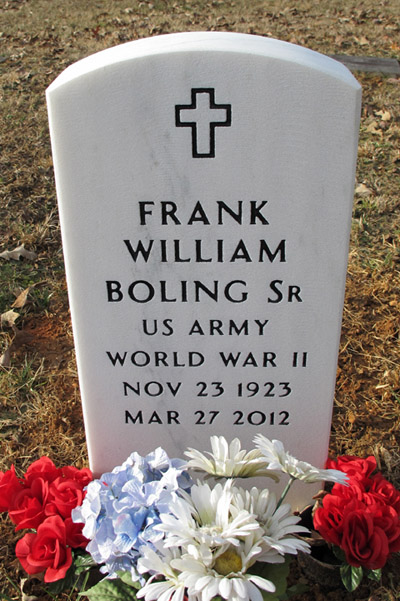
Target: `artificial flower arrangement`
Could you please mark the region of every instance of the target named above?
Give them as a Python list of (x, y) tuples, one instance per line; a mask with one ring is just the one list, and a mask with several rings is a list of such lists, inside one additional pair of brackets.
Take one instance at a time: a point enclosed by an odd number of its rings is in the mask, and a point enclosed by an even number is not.
[(83, 502), (85, 494), (84, 488), (93, 480), (91, 471), (86, 468), (80, 470), (72, 466), (57, 468), (49, 458), (43, 457), (31, 464), (22, 478), (17, 477), (14, 466), (4, 473), (0, 471), (0, 512), (8, 512), (10, 518), (16, 526), (15, 531), (28, 530), (16, 544), (16, 555), (25, 571), (30, 575), (43, 574), (45, 583), (63, 582), (73, 561), (73, 555), (84, 549), (89, 541), (82, 535), (82, 525), (73, 522), (71, 515), (72, 510)]
[(392, 553), (400, 551), (400, 492), (376, 470), (377, 466), (376, 460), (372, 455), (364, 459), (352, 456), (343, 456), (335, 460), (327, 460), (327, 467), (339, 470), (347, 474), (348, 480), (346, 486), (335, 484), (329, 493), (325, 494), (316, 506), (313, 518), (313, 525), (323, 539), (330, 544), (334, 554), (341, 562), (340, 572), (343, 582), (348, 590), (355, 590), (362, 580), (364, 573), (373, 580), (379, 581), (382, 569)]
[[(291, 555), (310, 552), (309, 531), (283, 500), (296, 478), (305, 482), (329, 481), (334, 483), (332, 490), (323, 497), (314, 513), (314, 527), (343, 561), (342, 577), (348, 589), (353, 590), (362, 578), (364, 567), (375, 579), (391, 553), (400, 550), (400, 493), (379, 474), (372, 475), (377, 465), (372, 456), (364, 460), (353, 457), (343, 457), (329, 462), (323, 471), (286, 453), (281, 442), (258, 435), (254, 440), (256, 448), (249, 452), (242, 450), (238, 438), (229, 443), (222, 437), (211, 436), (212, 452), (206, 455), (194, 449), (186, 451), (187, 460), (170, 459), (161, 447), (145, 457), (134, 453), (120, 466), (94, 480), (88, 469), (79, 470), (71, 466), (58, 469), (47, 456), (31, 464), (22, 479), (17, 476), (13, 467), (0, 475), (0, 511), (8, 512), (18, 531), (29, 529), (16, 544), (16, 556), (27, 573), (42, 578), (54, 595), (68, 588), (80, 588), (89, 599), (103, 600), (188, 601), (275, 601), (288, 598), (286, 583)], [(245, 489), (237, 484), (236, 478), (268, 477), (278, 481), (283, 473), (287, 481), (279, 500), (269, 489)], [(87, 590), (87, 581), (94, 569), (99, 581)], [(193, 479), (196, 472), (203, 472), (204, 480)], [(217, 479), (211, 486), (210, 478)]]

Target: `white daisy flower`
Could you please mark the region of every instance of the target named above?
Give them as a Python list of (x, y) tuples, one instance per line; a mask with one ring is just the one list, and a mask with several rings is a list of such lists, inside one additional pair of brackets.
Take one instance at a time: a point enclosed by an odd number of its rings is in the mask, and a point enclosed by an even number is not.
[(254, 442), (268, 462), (270, 469), (285, 472), (294, 479), (299, 479), (305, 482), (310, 483), (321, 481), (329, 481), (342, 484), (347, 484), (347, 477), (345, 473), (338, 470), (328, 469), (319, 469), (306, 462), (298, 460), (287, 452), (285, 450), (281, 441), (275, 440), (271, 440), (260, 434), (255, 437)]
[(183, 498), (175, 500), (169, 509), (170, 513), (160, 514), (161, 523), (154, 528), (165, 533), (165, 546), (186, 546), (190, 544), (200, 545), (204, 544), (214, 548), (229, 545), (239, 545), (239, 540), (243, 540), (257, 531), (263, 533), (254, 515), (245, 510), (235, 510), (233, 515), (231, 509), (232, 493), (230, 480), (225, 485), (217, 484), (212, 488), (206, 483), (200, 483), (193, 485), (189, 495), (185, 494)]
[[(173, 567), (181, 572), (179, 577), (187, 589), (189, 595), (193, 595), (199, 601), (209, 601), (217, 596), (230, 601), (262, 601), (263, 597), (259, 589), (272, 593), (276, 590), (275, 585), (270, 581), (261, 577), (247, 572), (249, 565), (245, 551), (245, 542), (238, 547), (229, 547), (222, 552), (213, 554), (204, 547), (189, 547), (190, 552), (172, 561)], [(210, 554), (213, 559), (210, 563)], [(252, 556), (251, 552), (246, 554)]]
[(309, 544), (295, 535), (299, 534), (309, 534), (308, 529), (298, 524), (300, 518), (292, 514), (291, 506), (287, 504), (278, 507), (275, 495), (268, 490), (259, 490), (254, 487), (249, 491), (239, 488), (235, 488), (232, 503), (240, 512), (244, 509), (254, 514), (263, 530), (262, 541), (258, 538), (257, 545), (262, 547), (262, 553), (256, 559), (260, 561), (271, 563), (283, 563), (285, 553), (296, 554), (298, 551), (309, 552)]
[[(165, 549), (159, 542), (156, 546), (159, 554), (149, 547), (143, 546), (140, 550), (141, 555), (138, 560), (137, 565), (138, 572), (141, 574), (149, 573), (151, 575), (149, 579), (136, 595), (139, 598), (144, 597), (145, 601), (183, 601), (185, 594), (185, 584), (178, 578), (179, 574), (171, 565), (171, 561), (177, 558), (180, 553), (178, 549)], [(164, 578), (162, 581), (160, 577)]]
[(279, 477), (271, 470), (267, 469), (268, 463), (259, 450), (253, 450), (249, 452), (245, 450), (241, 450), (241, 442), (237, 437), (229, 444), (223, 436), (213, 436), (210, 438), (212, 451), (205, 454), (195, 449), (190, 448), (184, 453), (190, 459), (186, 467), (203, 471), (212, 476), (229, 478), (238, 477), (244, 478), (258, 476), (268, 476), (272, 478), (276, 481), (279, 481)]

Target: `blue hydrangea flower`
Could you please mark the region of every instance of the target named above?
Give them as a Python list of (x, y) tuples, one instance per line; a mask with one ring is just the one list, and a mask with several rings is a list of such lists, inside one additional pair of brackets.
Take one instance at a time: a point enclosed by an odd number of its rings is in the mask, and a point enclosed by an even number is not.
[(117, 577), (116, 571), (129, 571), (134, 582), (141, 578), (135, 568), (139, 554), (139, 549), (143, 544), (152, 546), (165, 535), (154, 527), (160, 523), (159, 513), (169, 513), (171, 505), (182, 490), (189, 490), (192, 484), (189, 474), (185, 470), (186, 462), (180, 459), (170, 459), (163, 449), (159, 448), (145, 457), (141, 457), (138, 453), (132, 453), (124, 463), (87, 485), (87, 493), (82, 505), (72, 511), (73, 522), (84, 523), (83, 535), (90, 540), (86, 548), (96, 562), (102, 565), (101, 572), (107, 574), (109, 578)]

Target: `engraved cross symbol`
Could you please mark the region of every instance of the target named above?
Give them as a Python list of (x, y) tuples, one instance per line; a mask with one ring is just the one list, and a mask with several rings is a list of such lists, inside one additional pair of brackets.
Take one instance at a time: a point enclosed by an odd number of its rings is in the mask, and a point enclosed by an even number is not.
[(175, 121), (176, 127), (190, 127), (192, 131), (192, 154), (193, 158), (215, 158), (215, 129), (218, 127), (231, 127), (231, 104), (216, 104), (215, 99), (215, 88), (191, 88), (191, 104), (187, 105), (175, 105)]

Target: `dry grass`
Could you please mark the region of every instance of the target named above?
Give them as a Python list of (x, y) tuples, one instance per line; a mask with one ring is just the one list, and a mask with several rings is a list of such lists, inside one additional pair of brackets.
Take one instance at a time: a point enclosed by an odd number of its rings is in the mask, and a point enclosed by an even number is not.
[[(18, 332), (4, 325), (0, 333), (0, 356), (11, 343), (11, 367), (0, 370), (1, 450), (0, 469), (8, 469), (12, 461), (20, 471), (42, 454), (50, 455), (57, 464), (73, 463), (82, 466), (87, 462), (66, 294), (44, 94), (45, 88), (67, 65), (93, 52), (139, 37), (186, 30), (220, 30), (245, 32), (280, 38), (326, 53), (398, 57), (400, 50), (398, 1), (306, 0), (181, 1), (157, 0), (138, 2), (131, 0), (4, 0), (0, 16), (0, 75), (2, 110), (1, 197), (0, 214), (1, 252), (24, 243), (27, 249), (36, 251), (36, 260), (0, 261), (0, 314), (9, 310), (19, 293), (31, 286), (25, 306), (15, 309), (20, 315), (15, 324)], [(375, 454), (384, 473), (400, 488), (400, 350), (399, 333), (400, 283), (399, 264), (400, 204), (399, 103), (400, 79), (374, 74), (356, 74), (363, 87), (363, 109), (348, 281), (331, 442), (332, 453)], [(388, 565), (381, 585), (366, 584), (354, 594), (342, 594), (313, 587), (306, 595), (294, 597), (294, 601), (394, 601), (400, 597), (398, 556)], [(13, 560), (15, 536), (9, 523), (1, 519), (0, 599), (22, 599), (17, 580), (23, 575)]]

